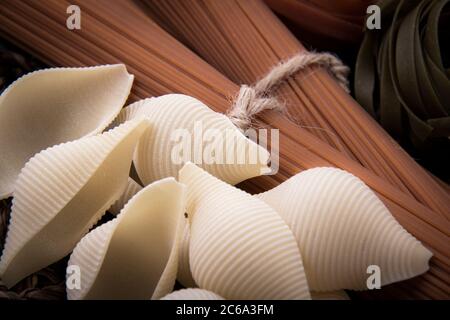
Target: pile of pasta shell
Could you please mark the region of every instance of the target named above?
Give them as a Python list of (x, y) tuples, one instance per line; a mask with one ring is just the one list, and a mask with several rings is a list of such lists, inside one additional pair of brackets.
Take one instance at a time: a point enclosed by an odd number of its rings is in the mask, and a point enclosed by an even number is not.
[[(233, 186), (241, 181), (270, 172), (268, 151), (242, 134), (225, 115), (214, 112), (200, 101), (186, 95), (172, 94), (138, 101), (122, 109), (130, 92), (133, 78), (121, 64), (81, 68), (56, 68), (37, 71), (20, 78), (4, 91), (0, 98), (0, 197), (14, 196), (6, 240), (0, 261), (0, 280), (8, 287), (12, 287), (24, 278), (70, 254), (68, 269), (78, 268), (81, 277), (78, 286), (67, 286), (67, 299), (348, 299), (344, 290), (367, 290), (367, 267), (374, 264), (380, 268), (382, 286), (426, 273), (431, 253), (399, 224), (380, 200), (361, 180), (349, 173), (335, 168), (316, 168), (303, 171), (263, 194), (251, 195)], [(193, 163), (194, 155), (204, 146), (192, 141), (192, 155), (183, 155), (182, 161), (173, 162), (173, 132), (181, 128), (193, 133), (196, 121), (201, 121), (204, 130), (232, 131), (237, 153), (258, 154), (258, 161), (229, 162)], [(211, 142), (216, 157), (225, 156), (233, 150), (219, 147)], [(107, 210), (116, 215), (114, 219), (94, 227)], [(187, 288), (173, 292), (176, 279)]]

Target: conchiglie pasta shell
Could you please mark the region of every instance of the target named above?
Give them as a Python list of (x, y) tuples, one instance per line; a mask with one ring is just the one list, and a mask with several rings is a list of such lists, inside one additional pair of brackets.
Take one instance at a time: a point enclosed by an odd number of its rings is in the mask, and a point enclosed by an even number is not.
[(210, 291), (204, 289), (194, 288), (186, 288), (188, 289), (183, 289), (175, 291), (167, 295), (160, 300), (224, 300), (222, 297)]
[(4, 249), (0, 262), (0, 275), (4, 283), (10, 287), (26, 276), (60, 259), (69, 253), (88, 230), (121, 195), (126, 185), (133, 152), (138, 140), (149, 125), (146, 119), (137, 119), (128, 122), (106, 133), (55, 146), (37, 154), (27, 163), (19, 175), (13, 201), (11, 217)]
[(284, 182), (275, 188), (257, 196), (275, 209), (282, 216), (293, 232), (301, 251), (309, 285), (312, 291), (332, 291), (342, 289), (367, 290), (368, 268), (371, 264), (380, 267), (382, 285), (414, 277), (428, 270), (428, 262), (432, 254), (424, 247), (399, 224), (381, 201), (361, 180), (349, 173), (335, 168), (314, 168), (300, 173)]
[(304, 273), (301, 256), (294, 237), (286, 224), (276, 212), (262, 201), (214, 177), (192, 163), (187, 163), (179, 173), (179, 180), (188, 186), (187, 210), (191, 225), (189, 252), (192, 275), (199, 287), (214, 292), (227, 299), (310, 299), (306, 277)]
[(173, 290), (176, 277), (178, 260), (178, 245), (180, 240), (181, 224), (185, 208), (185, 186), (176, 182), (174, 178), (166, 178), (150, 185), (143, 189), (130, 200), (115, 219), (104, 224), (90, 232), (78, 243), (69, 260), (69, 266), (78, 266), (81, 274), (81, 288), (67, 288), (67, 299), (158, 299), (166, 295)]
[[(152, 127), (145, 137), (139, 144), (134, 157), (134, 164), (141, 181), (146, 184), (165, 177), (176, 176), (185, 162), (190, 161), (195, 163), (213, 175), (229, 183), (234, 184), (253, 177), (270, 172), (268, 167), (269, 155), (268, 151), (243, 135), (225, 115), (215, 112), (197, 99), (182, 94), (169, 94), (143, 102), (135, 114), (148, 116), (152, 123)], [(177, 134), (188, 133), (189, 137), (184, 140)], [(202, 156), (211, 154), (215, 150), (215, 159)], [(186, 142), (185, 154), (180, 150), (183, 145), (182, 141)], [(220, 133), (217, 139), (212, 138), (214, 133)], [(201, 138), (202, 134), (201, 130), (206, 139)]]
[(124, 104), (129, 94), (134, 77), (128, 73), (124, 65), (118, 64), (84, 68), (58, 68), (46, 69), (30, 73), (22, 77), (9, 86), (0, 97), (0, 198), (5, 198), (12, 195), (18, 175), (25, 164), (31, 157), (42, 150), (52, 146), (102, 132), (114, 119)]

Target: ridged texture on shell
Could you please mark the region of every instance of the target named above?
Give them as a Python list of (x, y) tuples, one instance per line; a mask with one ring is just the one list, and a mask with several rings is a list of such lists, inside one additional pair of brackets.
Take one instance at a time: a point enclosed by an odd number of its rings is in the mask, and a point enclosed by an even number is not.
[(147, 98), (145, 99), (139, 100), (126, 106), (127, 107), (123, 108), (114, 120), (108, 127), (107, 130), (113, 129), (115, 127), (123, 123), (136, 117), (136, 116), (138, 112), (142, 107), (153, 99), (154, 98)]
[(124, 65), (118, 64), (84, 68), (56, 68), (46, 69), (30, 73), (20, 78), (8, 87), (0, 97), (0, 199), (12, 195), (18, 175), (27, 161), (38, 152), (52, 146), (99, 133), (109, 125), (117, 115), (124, 104), (129, 94), (134, 77), (128, 73)]
[[(143, 105), (136, 114), (148, 116), (152, 123), (152, 127), (139, 144), (134, 159), (134, 164), (141, 181), (146, 184), (162, 178), (176, 175), (186, 161), (194, 162), (213, 175), (231, 184), (235, 184), (247, 179), (266, 173), (270, 171), (267, 165), (269, 158), (268, 151), (244, 136), (232, 123), (229, 118), (222, 114), (213, 111), (197, 99), (182, 94), (169, 94), (152, 99)], [(177, 134), (183, 131), (191, 136), (185, 140), (190, 142), (190, 157), (186, 152), (186, 159), (178, 148), (182, 146), (180, 138)], [(213, 130), (220, 133), (219, 139), (202, 143), (201, 132), (194, 129), (201, 127), (204, 135), (212, 134)], [(215, 150), (216, 159), (207, 164), (203, 155), (209, 155), (211, 150)], [(239, 163), (239, 156), (243, 156), (242, 163)], [(214, 147), (226, 145), (224, 149)], [(230, 162), (226, 163), (228, 155)], [(174, 155), (181, 155), (178, 159)]]
[(70, 300), (78, 300), (83, 298), (86, 294), (88, 290), (93, 284), (100, 269), (111, 238), (117, 225), (120, 221), (119, 216), (111, 221), (107, 222), (90, 232), (82, 238), (75, 248), (69, 259), (68, 266), (75, 266), (79, 267), (80, 273), (80, 289), (66, 289), (67, 293), (67, 298)]
[(190, 223), (186, 218), (184, 221), (184, 225), (182, 237), (179, 249), (179, 263), (177, 279), (184, 287), (189, 288), (193, 288), (197, 286), (192, 276), (190, 268), (189, 257), (190, 232)]
[(158, 299), (166, 295), (173, 290), (176, 277), (178, 261), (178, 250), (186, 197), (185, 186), (176, 182), (174, 178), (166, 178), (150, 185), (143, 189), (130, 200), (115, 219), (95, 229), (86, 235), (78, 244), (70, 257), (69, 264), (79, 266), (82, 280), (81, 289), (67, 289), (68, 299)]
[(0, 263), (0, 274), (6, 285), (11, 286), (27, 275), (60, 259), (70, 252), (81, 238), (89, 229), (119, 197), (125, 188), (134, 148), (138, 140), (149, 125), (147, 120), (141, 118), (126, 123), (106, 133), (55, 146), (41, 152), (30, 159), (21, 172), (18, 178), (14, 195), (11, 217), (5, 245)]
[(124, 191), (118, 200), (110, 207), (108, 211), (111, 213), (115, 215), (119, 214), (122, 209), (129, 200), (142, 189), (142, 186), (140, 185), (135, 181), (131, 178), (129, 176), (128, 181), (126, 187)]
[(186, 288), (188, 289), (183, 289), (175, 291), (167, 295), (160, 300), (224, 300), (222, 297), (210, 291), (204, 289), (194, 288)]
[(257, 196), (279, 212), (294, 233), (301, 251), (309, 285), (312, 291), (332, 291), (342, 289), (367, 290), (367, 280), (370, 275), (366, 272), (369, 265), (376, 265), (380, 267), (382, 285), (414, 277), (428, 270), (428, 262), (432, 254), (424, 247), (399, 224), (381, 201), (361, 180), (349, 173), (335, 168), (314, 168), (300, 173), (271, 190)]
[(271, 208), (262, 201), (214, 177), (192, 163), (187, 163), (179, 173), (179, 180), (188, 186), (187, 210), (191, 226), (191, 232), (189, 249), (190, 263), (193, 278), (200, 288), (212, 291), (227, 299), (310, 299), (306, 276), (303, 269), (302, 260), (294, 235), (280, 216)]

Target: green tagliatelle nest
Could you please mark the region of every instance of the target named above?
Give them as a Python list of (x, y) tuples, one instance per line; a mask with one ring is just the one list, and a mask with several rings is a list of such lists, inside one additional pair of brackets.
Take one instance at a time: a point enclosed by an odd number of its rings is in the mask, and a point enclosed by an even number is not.
[(448, 61), (449, 48), (448, 41), (450, 22), (450, 5), (445, 1), (405, 1), (389, 0), (380, 2), (381, 12), (381, 29), (367, 30), (358, 57), (355, 73), (355, 94), (358, 101), (394, 137), (406, 145), (411, 144), (420, 152), (420, 158), (427, 158), (434, 162), (440, 162), (445, 168), (449, 160), (441, 151), (450, 148), (450, 75)]

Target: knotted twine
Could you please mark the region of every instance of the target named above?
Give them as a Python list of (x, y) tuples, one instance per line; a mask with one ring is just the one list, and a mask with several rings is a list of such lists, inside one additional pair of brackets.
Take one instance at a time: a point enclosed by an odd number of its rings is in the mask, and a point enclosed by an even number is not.
[(299, 72), (313, 66), (325, 67), (336, 79), (341, 87), (348, 93), (349, 91), (347, 77), (349, 73), (349, 68), (343, 64), (341, 60), (329, 53), (302, 52), (289, 59), (278, 64), (261, 79), (252, 86), (242, 85), (239, 92), (227, 114), (231, 121), (239, 128), (244, 131), (252, 126), (252, 123), (256, 115), (266, 110), (273, 110), (285, 113), (285, 105), (271, 95), (275, 89), (279, 87), (284, 82), (295, 75)]

